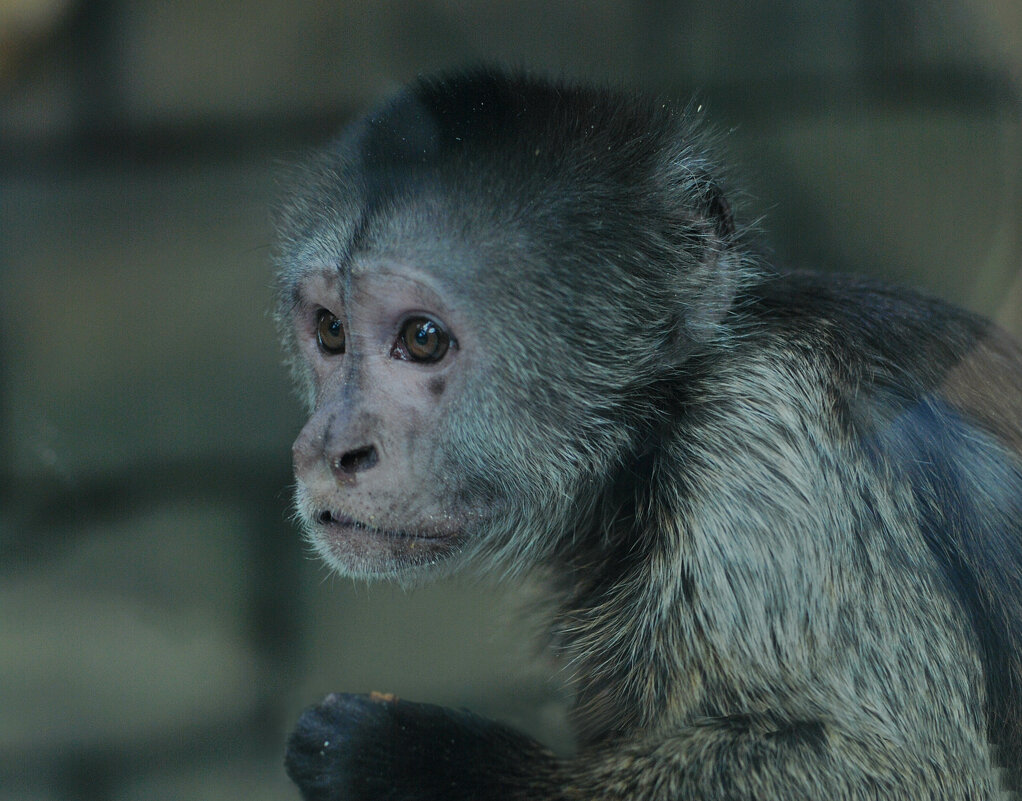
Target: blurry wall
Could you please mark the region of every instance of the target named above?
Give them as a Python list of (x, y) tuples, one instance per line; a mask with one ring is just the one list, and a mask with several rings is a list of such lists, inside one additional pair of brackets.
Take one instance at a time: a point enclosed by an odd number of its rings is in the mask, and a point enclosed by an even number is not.
[(1022, 6), (1013, 0), (962, 3), (854, 2), (509, 2), (139, 1), (0, 0), (0, 800), (296, 798), (280, 767), (283, 738), (301, 707), (330, 690), (386, 690), (415, 699), (468, 706), (511, 721), (554, 743), (564, 741), (562, 692), (555, 669), (534, 656), (512, 589), (450, 581), (412, 592), (329, 579), (288, 523), (289, 445), (301, 422), (270, 323), (269, 213), (278, 168), (327, 136), (359, 109), (420, 71), (490, 58), (697, 98), (725, 138), (749, 194), (736, 205), (744, 220), (758, 219), (776, 259), (795, 265), (862, 271), (917, 285), (1022, 329)]

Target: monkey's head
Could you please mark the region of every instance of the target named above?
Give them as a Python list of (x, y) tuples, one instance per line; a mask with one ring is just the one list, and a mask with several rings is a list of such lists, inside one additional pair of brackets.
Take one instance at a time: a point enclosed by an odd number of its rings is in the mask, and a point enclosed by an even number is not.
[(627, 467), (654, 420), (667, 413), (655, 388), (677, 373), (694, 351), (714, 340), (734, 293), (740, 267), (730, 217), (685, 115), (659, 102), (489, 70), (418, 82), (351, 128), (299, 172), (279, 215), (279, 319), (311, 416), (294, 444), (297, 510), (310, 539), (326, 561), (342, 573), (358, 576), (411, 575), (461, 553), (485, 552), (512, 566), (528, 564), (592, 521), (614, 472)]

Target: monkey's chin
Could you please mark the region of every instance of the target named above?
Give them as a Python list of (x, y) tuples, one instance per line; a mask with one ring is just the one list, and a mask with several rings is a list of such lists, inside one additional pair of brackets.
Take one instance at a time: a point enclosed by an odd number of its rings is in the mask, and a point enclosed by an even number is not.
[(357, 578), (385, 578), (420, 572), (445, 562), (461, 550), (461, 536), (455, 529), (395, 529), (379, 528), (335, 512), (321, 511), (305, 521), (306, 535), (321, 558), (339, 574)]

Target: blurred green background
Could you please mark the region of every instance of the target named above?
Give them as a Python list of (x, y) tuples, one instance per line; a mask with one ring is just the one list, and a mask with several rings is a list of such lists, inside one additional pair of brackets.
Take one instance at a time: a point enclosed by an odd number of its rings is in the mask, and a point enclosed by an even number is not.
[(329, 578), (289, 524), (289, 445), (302, 423), (270, 322), (270, 205), (280, 167), (323, 140), (352, 115), (418, 72), (491, 58), (699, 99), (726, 142), (749, 195), (735, 204), (741, 220), (758, 220), (776, 259), (789, 264), (866, 272), (922, 287), (1022, 330), (1022, 7), (1016, 0), (916, 3), (888, 0), (729, 3), (523, 0), (154, 2), (0, 1), (0, 801), (179, 799), (297, 799), (281, 770), (282, 741), (301, 708), (330, 690), (389, 691), (418, 700), (468, 706), (512, 722), (553, 743), (564, 743), (564, 676), (534, 651), (529, 617), (516, 612), (521, 589), (462, 580), (410, 592)]

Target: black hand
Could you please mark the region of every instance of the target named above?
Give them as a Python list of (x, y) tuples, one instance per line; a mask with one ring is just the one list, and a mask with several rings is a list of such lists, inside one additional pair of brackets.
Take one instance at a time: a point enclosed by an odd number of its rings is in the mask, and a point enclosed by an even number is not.
[(394, 699), (390, 696), (335, 694), (303, 713), (288, 742), (286, 765), (289, 776), (298, 785), (306, 801), (407, 801), (488, 799), (542, 798), (556, 767), (556, 759), (538, 743), (508, 727), (464, 711)]

